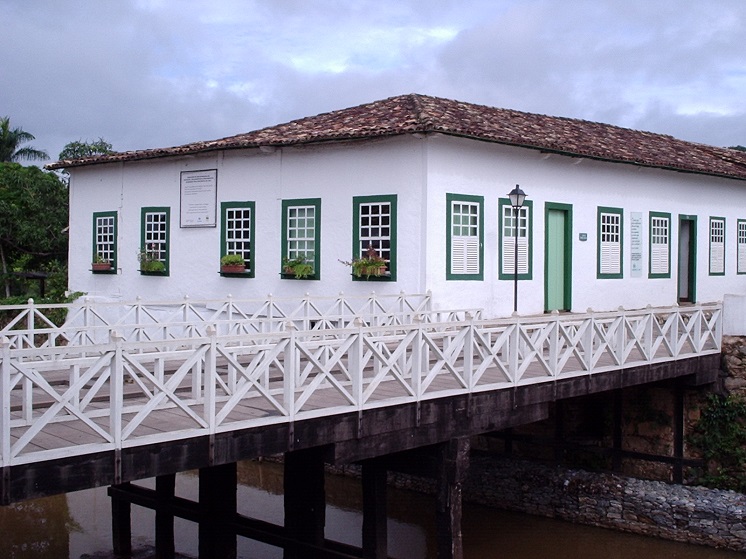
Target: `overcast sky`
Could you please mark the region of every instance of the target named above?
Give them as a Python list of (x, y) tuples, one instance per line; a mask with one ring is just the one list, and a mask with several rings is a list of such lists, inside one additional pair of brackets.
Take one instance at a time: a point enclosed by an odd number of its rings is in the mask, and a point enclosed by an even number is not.
[(401, 94), (418, 93), (550, 115), (573, 117), (674, 135), (679, 138), (721, 146), (746, 145), (746, 0), (210, 0), (0, 0), (2, 27), (0, 35), (0, 114), (37, 137), (31, 146), (46, 150), (54, 160), (67, 141), (105, 139), (118, 151), (170, 146), (227, 136), (299, 118)]

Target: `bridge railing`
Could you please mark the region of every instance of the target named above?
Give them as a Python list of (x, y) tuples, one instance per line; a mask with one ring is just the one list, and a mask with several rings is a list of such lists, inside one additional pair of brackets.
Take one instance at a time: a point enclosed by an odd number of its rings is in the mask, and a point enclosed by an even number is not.
[(18, 347), (3, 337), (0, 382), (0, 466), (122, 448), (282, 422), (293, 421), (460, 394), (494, 390), (613, 370), (623, 375), (625, 368), (719, 352), (722, 332), (722, 306), (715, 304), (689, 307), (484, 320), (467, 313), (448, 321), (431, 321), (424, 312), (409, 322), (374, 324), (360, 317), (339, 328), (301, 330), (289, 316), (282, 331), (220, 335), (216, 327), (208, 324), (205, 334), (177, 339), (135, 341), (112, 330), (108, 342), (78, 346)]
[[(36, 304), (31, 299), (26, 305), (0, 306), (0, 337), (6, 337), (13, 348), (43, 348), (97, 344), (108, 341), (110, 330), (115, 329), (128, 341), (167, 340), (206, 335), (206, 327), (213, 324), (219, 335), (264, 333), (284, 330), (286, 323), (291, 322), (300, 330), (341, 328), (360, 316), (372, 325), (387, 325), (410, 322), (415, 315), (425, 315), (434, 321), (458, 319), (465, 311), (432, 311), (432, 294), (402, 294), (380, 295), (373, 293), (362, 296), (339, 295), (331, 297), (305, 295), (301, 298), (283, 298), (270, 296), (260, 299), (236, 299), (232, 297), (216, 300), (147, 301), (121, 302), (104, 302), (85, 297), (68, 304)], [(477, 309), (469, 311), (478, 315)]]

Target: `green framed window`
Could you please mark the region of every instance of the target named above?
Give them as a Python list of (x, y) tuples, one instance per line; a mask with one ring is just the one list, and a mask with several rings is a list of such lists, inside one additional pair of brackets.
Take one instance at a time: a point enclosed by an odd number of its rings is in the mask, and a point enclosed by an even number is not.
[(251, 278), (255, 276), (255, 202), (250, 201), (221, 202), (221, 234), (220, 257), (237, 254), (242, 256), (247, 270), (238, 276)]
[(446, 280), (483, 280), (484, 215), (484, 197), (456, 194), (447, 194), (447, 215)]
[(746, 274), (746, 220), (740, 219), (737, 222), (737, 274)]
[(354, 279), (358, 280), (375, 280), (392, 281), (396, 279), (397, 263), (397, 244), (396, 240), (397, 222), (397, 195), (379, 195), (377, 196), (363, 196), (353, 197), (353, 259), (362, 257), (372, 248), (382, 258), (386, 261), (386, 274), (379, 276), (365, 276)]
[(500, 233), (499, 246), (499, 267), (498, 278), (505, 280), (515, 278), (516, 254), (517, 245), (517, 267), (519, 280), (532, 280), (532, 233), (533, 205), (532, 201), (526, 200), (521, 208), (516, 212), (510, 204), (510, 200), (506, 198), (498, 200), (498, 225)]
[(597, 278), (602, 279), (623, 278), (623, 210), (619, 208), (597, 207)]
[(649, 278), (671, 278), (670, 264), (671, 213), (650, 212), (649, 217)]
[[(170, 271), (170, 207), (142, 207), (141, 212), (141, 232), (140, 253), (141, 257), (140, 268), (141, 273), (147, 275), (169, 275)], [(151, 267), (154, 262), (163, 263), (156, 268)]]
[[(282, 263), (295, 263), (310, 264), (313, 268), (313, 272), (305, 279), (320, 279), (320, 243), (321, 201), (318, 197), (313, 199), (282, 200)], [(285, 271), (285, 265), (283, 265), (283, 278), (293, 278), (297, 276)]]
[(721, 217), (710, 217), (709, 254), (709, 275), (725, 275), (725, 218)]
[(93, 234), (92, 247), (92, 262), (110, 262), (110, 270), (93, 271), (95, 273), (116, 273), (117, 267), (117, 211), (108, 211), (106, 212), (93, 212), (93, 225), (92, 230)]

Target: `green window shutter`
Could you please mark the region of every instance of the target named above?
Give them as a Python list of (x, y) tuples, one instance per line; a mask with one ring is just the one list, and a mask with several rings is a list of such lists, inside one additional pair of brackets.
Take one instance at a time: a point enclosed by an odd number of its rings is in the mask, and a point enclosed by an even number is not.
[(597, 271), (597, 278), (602, 279), (619, 278), (623, 277), (623, 209), (599, 207), (597, 215), (598, 236), (597, 255), (598, 266)]
[[(499, 279), (510, 280), (515, 279), (515, 252), (517, 243), (518, 257), (518, 280), (532, 280), (532, 236), (533, 202), (526, 200), (523, 206), (518, 210), (516, 220), (516, 213), (510, 204), (510, 200), (505, 198), (498, 201), (498, 225), (500, 238), (499, 243)], [(516, 231), (518, 237), (516, 242)]]
[(446, 277), (450, 280), (483, 280), (483, 271), (484, 197), (476, 196), (453, 194), (447, 194), (447, 247)]
[(231, 201), (221, 203), (221, 235), (220, 256), (235, 254), (242, 255), (247, 271), (240, 277), (255, 278), (255, 201)]
[[(141, 210), (141, 239), (140, 248), (141, 254), (146, 255), (148, 260), (162, 262), (164, 267), (163, 271), (156, 272), (160, 275), (170, 275), (170, 207), (143, 207)], [(148, 273), (142, 267), (141, 261), (141, 272)]]
[(710, 217), (710, 234), (709, 257), (709, 275), (725, 275), (725, 218), (719, 217)]
[(281, 261), (296, 261), (301, 260), (313, 266), (313, 273), (305, 279), (320, 279), (320, 251), (321, 199), (316, 198), (312, 199), (282, 200), (282, 240)]
[(746, 220), (739, 219), (737, 222), (737, 274), (746, 274)]
[(353, 236), (352, 259), (361, 258), (371, 248), (376, 251), (378, 255), (386, 261), (386, 275), (354, 278), (356, 280), (395, 281), (397, 273), (397, 195), (379, 195), (375, 196), (359, 196), (353, 197)]
[(670, 213), (650, 212), (649, 217), (649, 278), (670, 278), (671, 274), (670, 269), (670, 242), (671, 218)]
[(107, 212), (94, 212), (93, 218), (92, 262), (101, 261), (105, 261), (111, 263), (111, 270), (104, 273), (116, 273), (117, 263), (118, 215), (116, 211), (109, 211)]

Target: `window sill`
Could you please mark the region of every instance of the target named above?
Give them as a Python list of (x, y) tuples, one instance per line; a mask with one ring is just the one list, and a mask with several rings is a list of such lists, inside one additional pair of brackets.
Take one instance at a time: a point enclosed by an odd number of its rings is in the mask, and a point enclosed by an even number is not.
[(309, 275), (304, 277), (296, 277), (294, 274), (290, 273), (280, 273), (280, 277), (283, 279), (296, 280), (316, 280), (318, 279), (316, 275), (314, 274)]
[(218, 272), (221, 277), (232, 278), (252, 278), (253, 274), (249, 270), (242, 272)]
[(144, 276), (167, 276), (169, 275), (167, 271), (151, 271), (139, 270), (140, 274)]
[(113, 267), (106, 269), (103, 270), (93, 269), (90, 270), (92, 274), (103, 275), (113, 275), (117, 274), (117, 269)]
[(367, 276), (364, 275), (358, 276), (354, 274), (351, 274), (353, 281), (370, 281), (374, 282), (378, 281), (380, 282), (395, 281), (392, 277), (390, 272), (377, 276), (373, 275)]

